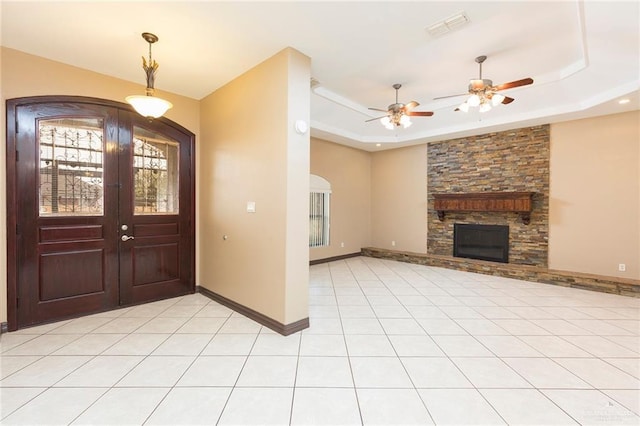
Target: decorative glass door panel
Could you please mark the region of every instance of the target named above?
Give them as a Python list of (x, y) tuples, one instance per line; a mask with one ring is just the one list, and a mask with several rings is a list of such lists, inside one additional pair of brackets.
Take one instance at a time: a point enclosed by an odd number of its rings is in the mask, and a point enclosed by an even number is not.
[(63, 119), (40, 120), (38, 133), (39, 151), (39, 184), (40, 216), (97, 215), (102, 215), (104, 206), (103, 175), (103, 143), (104, 137), (103, 120), (98, 118), (73, 119), (61, 118)]
[(158, 134), (153, 133), (136, 126), (134, 127), (133, 146), (134, 206), (135, 204), (134, 214), (179, 214), (179, 144), (175, 141), (169, 140)]
[(193, 167), (193, 134), (168, 120), (162, 119), (150, 122), (116, 102), (76, 97), (36, 97), (8, 100), (7, 168), (8, 229), (15, 229), (15, 234), (8, 235), (8, 315), (10, 331), (17, 328), (110, 309), (120, 306), (187, 294), (194, 291), (194, 267), (193, 203), (194, 189), (191, 171)]

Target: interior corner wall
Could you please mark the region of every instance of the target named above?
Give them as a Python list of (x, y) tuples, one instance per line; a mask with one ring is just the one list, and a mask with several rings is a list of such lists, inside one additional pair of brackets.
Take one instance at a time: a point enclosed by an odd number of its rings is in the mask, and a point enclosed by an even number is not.
[[(143, 94), (145, 86), (65, 64), (4, 47), (0, 47), (0, 85), (1, 89), (0, 110), (0, 174), (2, 182), (6, 181), (6, 100), (21, 97), (48, 95), (67, 95), (92, 97), (124, 102), (125, 97), (132, 94)], [(172, 102), (174, 106), (165, 116), (193, 132), (196, 136), (196, 157), (199, 148), (200, 114), (199, 100), (160, 91), (156, 91), (158, 95)], [(0, 271), (6, 271), (6, 246), (7, 242), (6, 227), (6, 185), (2, 183), (0, 187), (0, 237)], [(0, 278), (0, 322), (7, 322), (7, 290), (6, 273), (1, 273)], [(139, 67), (139, 62), (134, 59), (131, 67)], [(144, 75), (141, 70), (140, 78), (142, 84), (144, 81)], [(198, 276), (198, 266), (196, 266), (196, 278)], [(196, 233), (198, 234), (198, 223), (196, 223)], [(199, 254), (196, 249), (196, 260)], [(197, 177), (196, 187), (199, 185)]]
[(372, 155), (372, 171), (371, 175), (372, 197), (372, 246), (380, 248), (421, 253), (427, 253), (427, 144), (377, 152)]
[[(308, 185), (309, 180), (308, 137), (292, 137), (293, 117), (309, 120), (310, 103), (304, 101), (309, 91), (310, 66), (308, 61), (306, 72), (299, 52), (286, 48), (201, 100), (200, 188), (198, 195), (200, 201), (201, 229), (198, 244), (201, 254), (200, 286), (286, 325), (309, 316), (306, 289), (308, 285)], [(298, 179), (304, 187), (306, 196), (299, 197), (300, 188), (290, 181)], [(255, 202), (255, 214), (247, 211), (248, 202)], [(307, 94), (296, 97), (290, 90), (301, 90)], [(287, 304), (300, 304), (294, 311), (287, 310)], [(303, 215), (302, 221), (295, 219), (294, 215)], [(288, 265), (289, 260), (303, 265)], [(298, 233), (297, 240), (291, 233)]]
[[(581, 272), (636, 279), (640, 278), (640, 111), (624, 113), (552, 124), (551, 131), (549, 268), (554, 269)], [(623, 272), (618, 270), (618, 264), (625, 264), (627, 269)]]
[(371, 153), (315, 138), (311, 138), (311, 173), (323, 177), (331, 184), (330, 213), (330, 231), (329, 246), (309, 248), (310, 260), (325, 259), (360, 252), (361, 248), (371, 245), (370, 233), (371, 225)]
[[(308, 250), (309, 220), (309, 201), (310, 147), (310, 136), (308, 128), (310, 121), (310, 99), (311, 61), (309, 57), (293, 49), (287, 49), (288, 65), (288, 119), (286, 124), (288, 129), (287, 148), (287, 175), (286, 258), (285, 305), (284, 324), (291, 324), (299, 320), (308, 318), (309, 276), (309, 254)], [(300, 133), (295, 129), (298, 121), (304, 121), (307, 125), (307, 131)]]

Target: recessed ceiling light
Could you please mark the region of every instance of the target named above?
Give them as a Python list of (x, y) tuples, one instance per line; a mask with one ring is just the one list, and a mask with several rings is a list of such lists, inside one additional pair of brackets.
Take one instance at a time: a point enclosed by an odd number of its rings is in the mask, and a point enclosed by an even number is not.
[(630, 99), (627, 98), (623, 99), (622, 99), (617, 102), (622, 105), (622, 104), (626, 104), (630, 102)]
[(382, 144), (378, 143), (377, 142), (376, 147), (380, 147), (381, 145)]

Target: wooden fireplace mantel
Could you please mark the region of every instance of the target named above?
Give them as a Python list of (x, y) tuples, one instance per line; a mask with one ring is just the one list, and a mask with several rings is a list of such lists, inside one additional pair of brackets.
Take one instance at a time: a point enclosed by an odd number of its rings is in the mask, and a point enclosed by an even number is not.
[(463, 193), (433, 194), (434, 200), (434, 208), (438, 215), (439, 220), (443, 221), (446, 212), (484, 211), (489, 212), (515, 212), (520, 215), (523, 223), (528, 225), (530, 222), (530, 216), (532, 209), (532, 197), (535, 192), (483, 192), (479, 193)]

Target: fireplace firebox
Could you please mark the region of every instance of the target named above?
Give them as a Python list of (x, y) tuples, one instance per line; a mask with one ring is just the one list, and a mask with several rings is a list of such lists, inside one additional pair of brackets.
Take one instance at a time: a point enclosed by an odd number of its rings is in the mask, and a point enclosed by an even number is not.
[(508, 263), (509, 241), (509, 226), (495, 225), (461, 224), (456, 223), (454, 226), (454, 233), (453, 256), (467, 258), (505, 263)]

